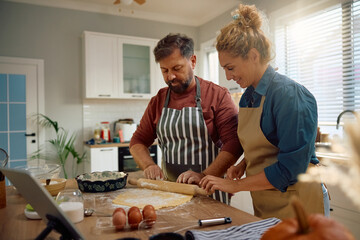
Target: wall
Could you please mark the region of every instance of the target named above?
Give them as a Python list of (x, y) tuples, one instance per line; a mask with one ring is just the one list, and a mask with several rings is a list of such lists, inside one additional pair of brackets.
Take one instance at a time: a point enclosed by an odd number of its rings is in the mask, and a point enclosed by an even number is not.
[(149, 100), (106, 100), (87, 99), (83, 101), (84, 124), (84, 140), (92, 139), (95, 127), (103, 121), (108, 121), (112, 124), (110, 127), (112, 132), (114, 127), (113, 123), (119, 119), (129, 118), (133, 118), (135, 123), (139, 124), (142, 116), (145, 110)]

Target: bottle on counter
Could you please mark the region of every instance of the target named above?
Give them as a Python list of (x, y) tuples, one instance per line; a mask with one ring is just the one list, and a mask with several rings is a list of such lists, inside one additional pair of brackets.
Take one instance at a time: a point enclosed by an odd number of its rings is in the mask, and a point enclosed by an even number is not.
[(101, 133), (100, 135), (101, 139), (105, 140), (107, 142), (111, 142), (110, 129), (109, 122), (101, 122)]
[(96, 127), (94, 131), (94, 135), (93, 137), (95, 141), (97, 141), (101, 140), (101, 136), (100, 138), (101, 133), (101, 129), (99, 124), (96, 124)]

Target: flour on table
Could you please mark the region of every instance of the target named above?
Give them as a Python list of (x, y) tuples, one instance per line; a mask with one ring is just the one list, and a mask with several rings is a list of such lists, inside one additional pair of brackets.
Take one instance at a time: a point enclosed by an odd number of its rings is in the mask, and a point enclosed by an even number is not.
[(140, 188), (128, 189), (122, 189), (120, 194), (113, 200), (113, 204), (119, 205), (132, 206), (136, 206), (142, 208), (148, 204), (153, 205), (155, 209), (158, 209), (167, 207), (178, 206), (185, 203), (190, 201), (193, 196), (191, 195), (187, 195), (176, 193), (162, 191)]

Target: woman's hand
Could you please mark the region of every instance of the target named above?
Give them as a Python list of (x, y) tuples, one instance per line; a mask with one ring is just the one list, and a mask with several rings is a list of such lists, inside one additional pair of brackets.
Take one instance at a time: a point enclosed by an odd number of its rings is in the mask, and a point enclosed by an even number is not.
[(195, 184), (199, 184), (200, 180), (205, 176), (203, 173), (199, 173), (189, 170), (179, 175), (176, 182), (179, 183)]
[(236, 166), (232, 166), (227, 170), (226, 179), (233, 180), (235, 179), (236, 180), (240, 179), (244, 174), (245, 173), (246, 165), (245, 161), (243, 160)]
[(154, 164), (147, 166), (144, 170), (144, 174), (145, 178), (155, 180), (162, 180), (164, 179), (164, 175), (161, 169), (158, 165)]
[(234, 180), (231, 180), (213, 176), (209, 175), (208, 175), (203, 178), (202, 178), (200, 182), (200, 186), (207, 191), (211, 193), (212, 193), (216, 190), (219, 190), (225, 192), (231, 193), (235, 193), (239, 191), (238, 189), (239, 185), (238, 186), (238, 181)]

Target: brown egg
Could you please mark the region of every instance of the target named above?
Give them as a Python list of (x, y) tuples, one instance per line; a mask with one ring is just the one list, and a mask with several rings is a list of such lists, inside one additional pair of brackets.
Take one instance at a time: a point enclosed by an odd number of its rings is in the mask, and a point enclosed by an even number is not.
[(134, 206), (132, 207), (128, 210), (128, 215), (133, 211), (140, 211), (140, 209), (138, 207)]
[(155, 211), (155, 207), (154, 209), (153, 205), (147, 205), (143, 208), (143, 212), (148, 211), (146, 210), (151, 210)]
[(137, 229), (139, 224), (142, 220), (142, 214), (141, 214), (139, 209), (135, 209), (130, 212), (128, 212), (128, 222), (131, 228), (133, 229)]
[(151, 205), (147, 205), (143, 208), (142, 212), (143, 218), (146, 219), (156, 220), (156, 213), (155, 208)]
[(121, 230), (124, 229), (124, 228), (126, 224), (126, 217), (125, 213), (124, 213), (121, 211), (117, 211), (117, 212), (113, 214), (112, 221), (113, 219), (113, 224), (117, 230)]
[(113, 212), (113, 216), (116, 212), (120, 212), (119, 211), (124, 213), (126, 216), (126, 211), (122, 208), (116, 208)]
[(154, 225), (157, 218), (156, 211), (151, 209), (147, 209), (145, 210), (144, 208), (143, 213), (143, 217), (145, 221), (147, 226), (150, 226)]

